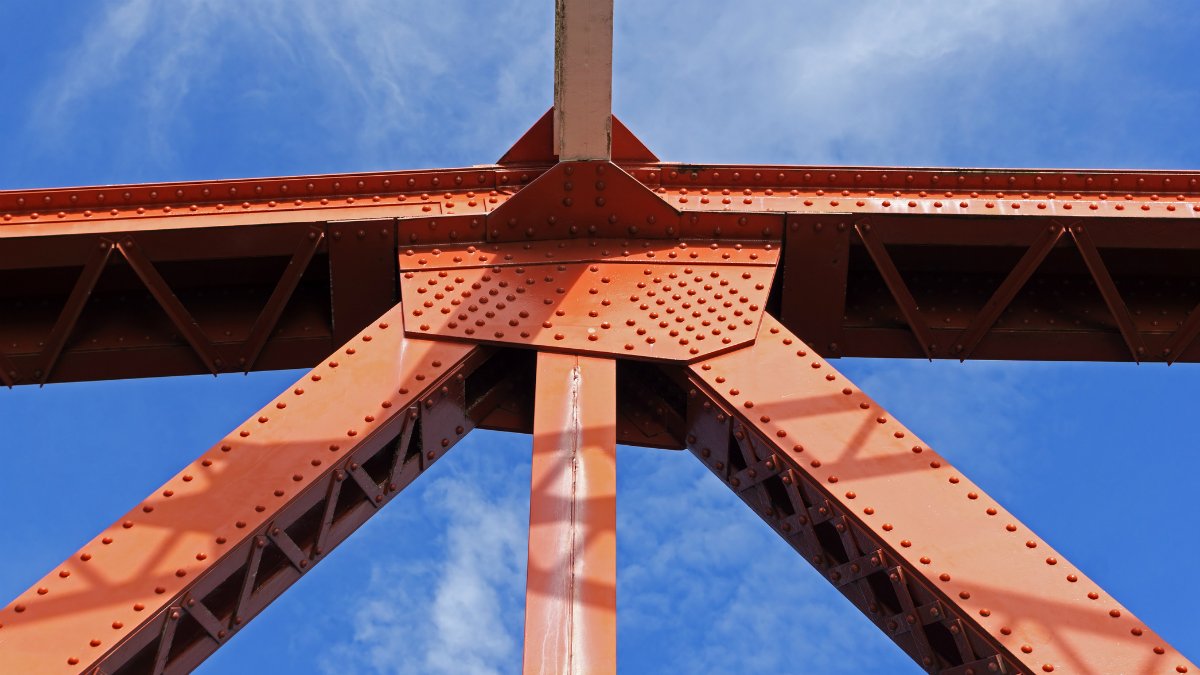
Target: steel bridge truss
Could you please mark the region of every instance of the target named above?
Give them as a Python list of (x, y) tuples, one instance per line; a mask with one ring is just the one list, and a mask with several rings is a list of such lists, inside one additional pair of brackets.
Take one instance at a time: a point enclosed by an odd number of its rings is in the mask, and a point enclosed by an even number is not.
[(686, 165), (662, 163), (607, 110), (604, 29), (611, 46), (611, 5), (560, 0), (557, 104), (496, 165), (465, 169), (8, 192), (0, 196), (0, 380), (8, 386), (121, 377), (237, 372), (318, 365), (0, 611), (0, 664), (16, 673), (184, 673), (200, 664), (476, 427), (533, 434), (525, 673), (610, 672), (616, 669), (615, 444), (688, 450), (916, 663), (930, 673), (1189, 672), (1195, 666), (832, 366), (841, 356), (1168, 361), (1200, 361), (1200, 174), (1178, 172), (1021, 171)]

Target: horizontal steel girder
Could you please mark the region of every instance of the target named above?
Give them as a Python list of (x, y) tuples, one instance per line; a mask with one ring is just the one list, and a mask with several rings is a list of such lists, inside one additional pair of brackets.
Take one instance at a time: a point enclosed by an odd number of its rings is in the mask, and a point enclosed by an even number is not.
[[(782, 239), (782, 273), (775, 278), (769, 305), (789, 327), (825, 356), (1174, 361), (1200, 361), (1200, 200), (1195, 173), (916, 170), (803, 167), (689, 167), (654, 162), (550, 164), (548, 119), (514, 147), (525, 163), (471, 169), (29, 191), (0, 194), (0, 385), (309, 366), (400, 298), (394, 257), (410, 246), (463, 246), (497, 240), (588, 237)], [(139, 259), (95, 253), (131, 240), (144, 253)], [(631, 134), (614, 132), (614, 152), (643, 156)], [(607, 176), (573, 174), (610, 166)]]

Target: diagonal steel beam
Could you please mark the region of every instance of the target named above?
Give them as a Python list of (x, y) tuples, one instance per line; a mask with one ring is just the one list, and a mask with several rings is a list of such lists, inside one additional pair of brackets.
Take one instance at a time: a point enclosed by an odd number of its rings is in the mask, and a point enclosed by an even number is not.
[(1046, 257), (1061, 238), (1063, 227), (1057, 224), (1052, 224), (1043, 230), (969, 325), (954, 348), (960, 361), (964, 361), (971, 356), (977, 346), (1032, 276)]
[[(404, 338), (398, 305), (197, 459), (0, 612), (0, 662), (6, 672), (185, 672), (195, 667), (434, 462), (474, 426), (467, 416), (466, 379), (489, 356), (481, 347)], [(349, 476), (365, 477), (363, 486)]]
[(855, 225), (855, 229), (884, 280), (884, 281), (926, 357), (933, 360), (933, 340), (928, 327), (912, 294), (883, 243), (875, 236), (869, 223), (860, 223)]
[(991, 672), (1187, 672), (1196, 667), (1012, 515), (768, 315), (755, 344), (690, 365), (688, 448), (926, 671), (961, 675)]
[(313, 226), (304, 236), (289, 261), (288, 265), (259, 316), (253, 326), (245, 348), (243, 370), (248, 373), (253, 367), (272, 332), (278, 323), (284, 310), (295, 291), (304, 273), (324, 238), (324, 230)]
[(195, 319), (174, 293), (150, 260), (130, 235), (117, 244), (119, 250), (139, 278), (210, 372), (215, 375), (219, 372), (221, 364), (210, 340), (206, 337)]
[(1168, 363), (1172, 364), (1180, 359), (1200, 334), (1200, 303), (1190, 311), (1182, 324), (1171, 337), (1167, 345), (1162, 352)]
[(37, 374), (42, 385), (47, 382), (67, 342), (111, 255), (114, 246), (111, 241), (102, 238), (85, 263), (82, 271), (48, 337), (42, 353), (42, 363)]
[(1116, 286), (1109, 271), (1087, 229), (1081, 224), (1076, 224), (1068, 228), (1083, 259), (1105, 302), (1134, 361), (1139, 363), (1146, 353), (1145, 347), (1129, 309)]

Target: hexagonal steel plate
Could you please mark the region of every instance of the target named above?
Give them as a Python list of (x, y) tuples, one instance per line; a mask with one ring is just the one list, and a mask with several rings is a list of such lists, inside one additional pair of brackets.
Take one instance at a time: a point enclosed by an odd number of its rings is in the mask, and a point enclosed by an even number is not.
[(652, 360), (691, 361), (754, 341), (778, 260), (778, 243), (758, 241), (672, 241), (592, 239), (473, 245), (460, 248), (420, 247), (400, 252), (405, 331), (412, 336), (429, 336)]

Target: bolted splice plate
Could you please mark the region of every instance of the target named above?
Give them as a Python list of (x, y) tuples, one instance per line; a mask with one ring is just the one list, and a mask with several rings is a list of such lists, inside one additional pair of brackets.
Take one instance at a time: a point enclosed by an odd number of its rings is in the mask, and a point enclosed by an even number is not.
[[(718, 238), (725, 240), (754, 239), (777, 239), (782, 235), (783, 221), (781, 214), (746, 214), (722, 205), (718, 210), (684, 213), (618, 166), (606, 161), (561, 162), (537, 177), (487, 215), (487, 240), (497, 242), (581, 238), (628, 237), (642, 239)], [(687, 204), (690, 197), (683, 195), (677, 198), (681, 206)]]
[(594, 239), (472, 245), (461, 248), (427, 247), (406, 249), (399, 256), (406, 333), (411, 336), (427, 336), (527, 346), (548, 350), (621, 356), (649, 360), (690, 361), (751, 343), (755, 339), (778, 260), (778, 243), (758, 241), (733, 242)]

